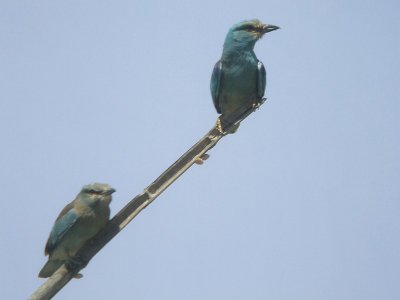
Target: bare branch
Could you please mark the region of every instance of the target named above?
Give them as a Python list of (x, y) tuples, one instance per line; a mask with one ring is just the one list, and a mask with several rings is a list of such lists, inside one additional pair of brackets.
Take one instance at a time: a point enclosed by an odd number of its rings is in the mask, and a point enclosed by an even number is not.
[(77, 255), (82, 262), (82, 265), (70, 267), (67, 263), (61, 267), (43, 284), (31, 295), (30, 300), (45, 300), (50, 299), (72, 279), (79, 271), (85, 267), (92, 258), (98, 252), (113, 238), (135, 217), (188, 169), (195, 163), (196, 159), (200, 158), (208, 151), (215, 146), (220, 139), (233, 127), (241, 122), (263, 103), (265, 99), (262, 100), (257, 107), (245, 107), (240, 109), (228, 117), (221, 115), (219, 118), (224, 132), (222, 132), (215, 126), (201, 139), (185, 153), (152, 183), (145, 189), (143, 193), (134, 198), (110, 220), (108, 224), (92, 239), (82, 247)]

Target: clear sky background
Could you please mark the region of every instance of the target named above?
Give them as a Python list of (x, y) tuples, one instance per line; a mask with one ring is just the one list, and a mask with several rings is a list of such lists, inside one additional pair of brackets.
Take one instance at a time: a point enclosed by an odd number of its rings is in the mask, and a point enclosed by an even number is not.
[(36, 276), (46, 261), (43, 249), (54, 220), (65, 204), (72, 200), (85, 183), (107, 182), (117, 189), (111, 207), (113, 214), (139, 193), (213, 126), (217, 116), (209, 92), (209, 81), (213, 66), (220, 57), (225, 36), (229, 28), (238, 21), (255, 18), (282, 27), (258, 42), (254, 51), (267, 68), (267, 102), (244, 122), (236, 134), (226, 137), (210, 152), (211, 158), (202, 166), (194, 166), (164, 193), (96, 256), (83, 272), (83, 279), (70, 282), (58, 295), (57, 299), (352, 299), (400, 299), (400, 121), (400, 22), (398, 1), (124, 1), (0, 1), (0, 132), (2, 141), (0, 151), (1, 213), (1, 299), (25, 299), (44, 281)]

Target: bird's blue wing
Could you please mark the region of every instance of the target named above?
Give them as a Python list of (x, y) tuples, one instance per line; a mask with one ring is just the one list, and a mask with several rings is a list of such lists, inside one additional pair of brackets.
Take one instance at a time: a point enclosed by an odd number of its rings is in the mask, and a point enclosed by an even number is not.
[(265, 91), (266, 87), (266, 71), (264, 65), (259, 61), (257, 66), (258, 72), (258, 73), (257, 92), (260, 99), (264, 96)]
[(45, 250), (45, 254), (51, 254), (54, 249), (58, 244), (67, 231), (75, 224), (78, 219), (78, 215), (73, 207), (73, 202), (69, 203), (61, 212), (56, 221), (53, 227), (48, 240), (46, 244)]
[(221, 110), (219, 100), (220, 89), (221, 85), (222, 77), (222, 63), (223, 62), (219, 61), (215, 64), (213, 71), (210, 84), (210, 88), (213, 101), (215, 107), (218, 113), (221, 113)]

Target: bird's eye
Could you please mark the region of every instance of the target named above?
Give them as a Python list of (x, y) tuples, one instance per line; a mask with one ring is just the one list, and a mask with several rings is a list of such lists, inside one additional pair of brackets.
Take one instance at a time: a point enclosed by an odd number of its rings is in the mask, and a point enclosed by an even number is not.
[(255, 27), (252, 25), (245, 25), (241, 27), (240, 26), (239, 30), (250, 31), (255, 31)]
[(88, 191), (90, 194), (100, 194), (100, 192), (92, 189)]

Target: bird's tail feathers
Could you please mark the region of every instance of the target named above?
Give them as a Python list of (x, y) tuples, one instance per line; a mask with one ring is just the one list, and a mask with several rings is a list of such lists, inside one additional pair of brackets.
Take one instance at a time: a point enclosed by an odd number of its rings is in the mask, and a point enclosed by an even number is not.
[(41, 269), (38, 276), (41, 278), (46, 278), (51, 276), (64, 262), (65, 261), (59, 260), (51, 260), (49, 259), (42, 269)]

